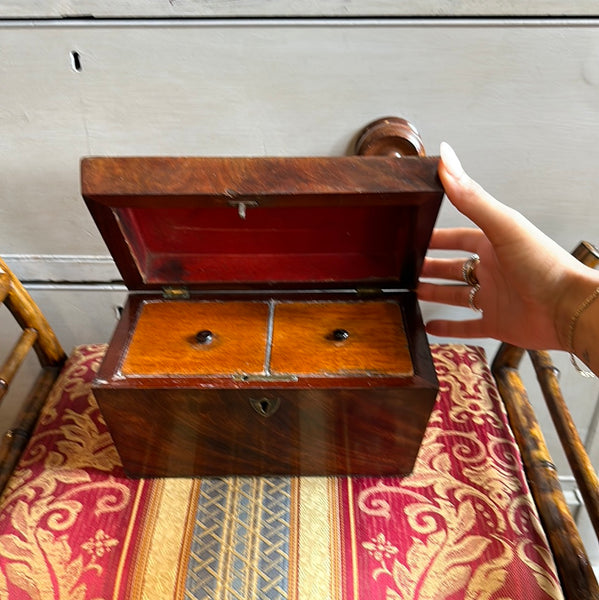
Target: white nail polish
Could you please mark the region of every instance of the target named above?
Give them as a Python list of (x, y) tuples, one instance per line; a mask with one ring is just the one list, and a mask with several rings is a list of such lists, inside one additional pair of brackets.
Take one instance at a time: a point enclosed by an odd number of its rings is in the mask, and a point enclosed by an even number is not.
[(459, 159), (451, 146), (447, 142), (442, 142), (440, 146), (440, 156), (448, 172), (457, 179), (465, 173)]

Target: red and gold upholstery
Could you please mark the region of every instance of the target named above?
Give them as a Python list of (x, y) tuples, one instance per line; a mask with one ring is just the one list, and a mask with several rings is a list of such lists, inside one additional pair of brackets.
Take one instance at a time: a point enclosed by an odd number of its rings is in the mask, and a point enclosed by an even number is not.
[(413, 474), (404, 478), (297, 478), (127, 479), (89, 388), (106, 348), (102, 345), (78, 347), (68, 361), (42, 413), (31, 440), (0, 501), (0, 599), (73, 600), (199, 599), (464, 600), (554, 599), (562, 597), (550, 551), (523, 476), (520, 456), (481, 349), (450, 344), (432, 347), (441, 390)]

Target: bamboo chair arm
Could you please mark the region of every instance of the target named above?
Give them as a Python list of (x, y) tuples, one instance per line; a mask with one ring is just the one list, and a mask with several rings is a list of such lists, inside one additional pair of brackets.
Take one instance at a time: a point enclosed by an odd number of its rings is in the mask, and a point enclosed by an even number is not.
[(64, 363), (66, 356), (59, 342), (50, 326), (40, 310), (22, 284), (10, 270), (4, 261), (0, 258), (0, 271), (2, 279), (0, 281), (0, 297), (21, 327), (23, 329), (30, 328), (37, 331), (38, 337), (34, 346), (39, 360), (42, 366), (60, 366)]
[[(558, 479), (558, 474), (550, 455), (518, 369), (526, 350), (507, 344), (502, 344), (493, 360), (492, 369), (520, 450), (532, 493), (551, 546), (566, 599), (578, 600), (599, 598), (599, 587), (578, 530), (569, 510)], [(596, 532), (599, 538), (599, 481), (564, 400), (558, 381), (558, 372), (548, 353), (540, 351), (528, 351), (545, 400)], [(599, 250), (587, 242), (582, 242), (572, 254), (588, 266), (596, 267), (599, 262)]]
[(530, 351), (529, 354), (532, 362), (547, 405), (573, 474), (583, 498), (584, 503), (596, 534), (599, 539), (599, 480), (575, 425), (562, 394), (558, 379), (558, 371), (553, 364), (550, 357), (546, 352)]
[(10, 279), (9, 274), (3, 271), (0, 271), (0, 302), (3, 303), (9, 292), (10, 288)]
[(523, 381), (518, 370), (525, 350), (508, 344), (501, 344), (492, 365), (492, 370), (520, 451), (529, 485), (553, 554), (566, 600), (596, 600), (599, 596), (599, 588), (592, 567), (576, 525), (568, 508), (558, 477), (558, 473), (550, 454), (532, 406), (529, 401)]
[(42, 369), (23, 404), (15, 426), (7, 431), (0, 440), (0, 494), (19, 459), (21, 453), (28, 441), (42, 406), (66, 359), (65, 354), (53, 331), (40, 310), (22, 284), (9, 269), (5, 262), (0, 259), (0, 302), (6, 306), (23, 331), (12, 349), (0, 367), (0, 401), (4, 398), (14, 377), (32, 348), (35, 350)]
[(27, 354), (37, 340), (38, 336), (37, 331), (31, 328), (25, 328), (19, 339), (11, 351), (0, 369), (0, 402), (6, 393), (12, 380), (25, 358)]

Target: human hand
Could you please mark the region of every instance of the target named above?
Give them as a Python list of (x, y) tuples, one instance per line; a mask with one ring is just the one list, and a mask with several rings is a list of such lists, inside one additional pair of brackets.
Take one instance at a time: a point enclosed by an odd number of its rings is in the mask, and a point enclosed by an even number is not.
[(568, 328), (570, 320), (577, 308), (599, 284), (599, 273), (583, 265), (540, 231), (519, 213), (496, 200), (466, 174), (453, 150), (445, 142), (441, 147), (439, 175), (449, 199), (456, 208), (475, 223), (479, 228), (434, 229), (429, 249), (444, 250), (461, 250), (481, 257), (473, 273), (481, 287), (472, 295), (472, 286), (464, 285), (463, 272), (465, 258), (447, 259), (426, 257), (420, 277), (456, 281), (452, 285), (421, 282), (418, 288), (419, 299), (466, 307), (472, 303), (483, 312), (475, 318), (462, 321), (434, 320), (427, 324), (427, 331), (433, 335), (451, 337), (491, 337), (530, 349), (568, 349)]

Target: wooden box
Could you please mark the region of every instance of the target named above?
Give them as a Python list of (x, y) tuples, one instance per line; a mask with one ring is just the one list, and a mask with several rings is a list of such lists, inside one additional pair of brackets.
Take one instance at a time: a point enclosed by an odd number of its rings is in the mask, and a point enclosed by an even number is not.
[(83, 196), (131, 293), (93, 388), (128, 475), (142, 476), (306, 474), (397, 474), (411, 471), (439, 388), (414, 291), (443, 193), (436, 174), (436, 157), (353, 156), (332, 158), (85, 158), (81, 167)]

